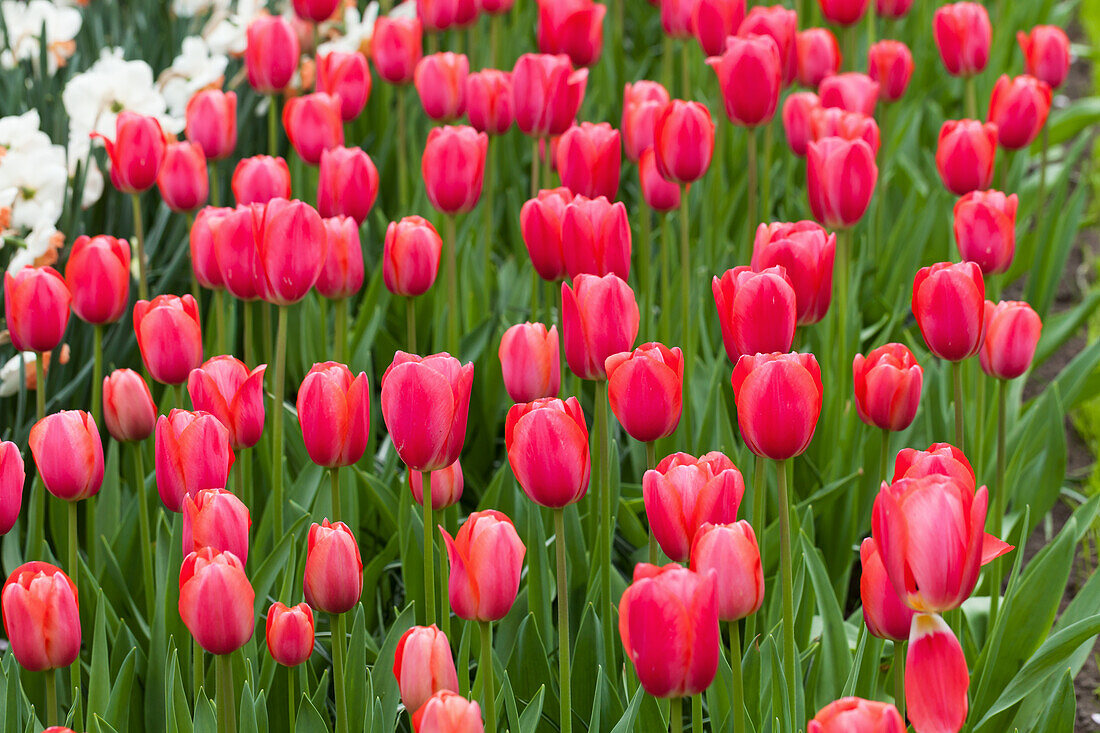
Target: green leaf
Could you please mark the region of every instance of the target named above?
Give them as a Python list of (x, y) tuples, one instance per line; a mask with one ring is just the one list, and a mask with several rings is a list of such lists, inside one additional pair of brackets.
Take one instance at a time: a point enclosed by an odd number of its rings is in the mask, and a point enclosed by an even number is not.
[(108, 649), (105, 625), (105, 604), (102, 589), (97, 594), (96, 612), (94, 624), (91, 663), (89, 678), (87, 709), (89, 721), (95, 715), (104, 715), (107, 708), (110, 683), (110, 675), (108, 661)]
[(539, 723), (541, 719), (545, 688), (540, 688), (537, 694), (528, 704), (520, 717), (518, 729), (520, 733), (537, 733)]
[(633, 730), (634, 724), (641, 706), (642, 701), (645, 697), (644, 691), (640, 686), (633, 696), (623, 716), (612, 730), (612, 733), (626, 733)]
[(528, 614), (521, 624), (516, 645), (507, 664), (507, 671), (512, 680), (516, 695), (523, 699), (532, 699), (540, 687), (544, 686), (549, 689), (552, 685), (553, 677), (548, 663), (549, 654), (540, 636), (533, 614)]
[(821, 649), (820, 662), (814, 666), (820, 666), (821, 672), (818, 678), (816, 697), (813, 701), (818, 707), (838, 698), (851, 669), (851, 661), (848, 650), (848, 642), (844, 621), (825, 567), (821, 551), (812, 545), (803, 532), (800, 536), (803, 557), (817, 599), (819, 612), (822, 622)]
[(321, 716), (308, 697), (304, 696), (298, 710), (295, 722), (295, 733), (328, 733), (327, 727)]
[(130, 717), (129, 713), (132, 696), (132, 689), (138, 652), (137, 648), (131, 648), (114, 679), (111, 690), (105, 716), (105, 720), (112, 723), (119, 733), (128, 733)]
[(194, 733), (217, 733), (217, 719), (213, 703), (207, 697), (204, 691), (200, 691), (198, 699), (196, 702), (196, 710), (194, 720)]

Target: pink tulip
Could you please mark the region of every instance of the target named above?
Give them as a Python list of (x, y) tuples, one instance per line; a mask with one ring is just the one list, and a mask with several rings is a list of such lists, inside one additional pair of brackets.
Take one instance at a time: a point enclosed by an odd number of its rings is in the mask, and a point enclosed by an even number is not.
[(816, 220), (830, 228), (846, 228), (855, 225), (864, 215), (875, 189), (878, 173), (872, 148), (863, 139), (851, 141), (838, 138), (826, 138), (819, 141), (809, 142), (807, 150), (807, 190), (810, 206)]
[(190, 373), (187, 384), (190, 398), (195, 410), (212, 413), (229, 432), (231, 446), (235, 451), (254, 446), (259, 440), (263, 431), (265, 414), (263, 380), (267, 365), (261, 365), (250, 371), (243, 362), (230, 355), (220, 355), (212, 358)]
[(591, 0), (539, 0), (538, 27), (537, 39), (540, 52), (546, 54), (565, 54), (576, 67), (592, 66), (598, 61), (602, 51), (603, 35), (603, 22), (608, 8), (605, 4)]
[(982, 123), (976, 120), (947, 120), (941, 128), (936, 153), (937, 170), (946, 189), (960, 196), (975, 190), (988, 188), (992, 181), (998, 136), (996, 124)]
[(355, 377), (346, 366), (333, 361), (313, 365), (299, 388), (296, 405), (299, 423), (307, 451), (312, 461), (321, 466), (331, 468), (354, 465), (365, 452), (370, 432), (370, 389), (366, 374), (361, 372)]
[(484, 132), (491, 135), (504, 135), (514, 122), (511, 73), (492, 69), (485, 69), (470, 74), (467, 78), (466, 89), (466, 111), (470, 125), (480, 132)]
[(92, 137), (103, 140), (110, 162), (110, 176), (112, 184), (118, 191), (125, 193), (140, 193), (155, 185), (165, 158), (167, 142), (165, 135), (156, 118), (124, 109), (117, 117), (115, 137), (113, 141), (98, 133), (92, 133)]
[(556, 396), (560, 388), (560, 364), (558, 331), (555, 325), (548, 329), (542, 323), (525, 323), (512, 326), (503, 334), (498, 352), (505, 388), (514, 403), (528, 403), (540, 398)]
[(811, 113), (820, 106), (820, 101), (816, 94), (809, 92), (795, 92), (788, 95), (784, 103), (782, 111), (782, 119), (787, 143), (796, 156), (804, 157), (811, 137)]
[(625, 86), (621, 127), (623, 144), (628, 158), (637, 163), (646, 149), (652, 148), (656, 119), (657, 115), (670, 100), (667, 90), (657, 82), (642, 80)]
[[(316, 283), (317, 292), (323, 297), (333, 300), (340, 300), (348, 298), (359, 292), (364, 283), (364, 271), (363, 256), (358, 227), (355, 220), (348, 216), (338, 216), (323, 219), (328, 246), (328, 250), (324, 266)], [(346, 328), (344, 324), (337, 324), (338, 328)]]
[(320, 92), (290, 98), (285, 104), (282, 117), (284, 129), (291, 144), (298, 155), (309, 165), (318, 165), (323, 151), (344, 145), (343, 120), (341, 116), (340, 97)]
[(290, 305), (303, 299), (319, 278), (327, 257), (327, 237), (323, 222), (317, 211), (309, 205), (297, 200), (274, 199), (261, 207), (252, 207), (253, 229), (256, 254), (263, 273), (263, 290), (260, 296), (267, 302), (281, 306)]
[(193, 211), (206, 203), (209, 193), (209, 184), (207, 162), (201, 147), (196, 143), (186, 141), (168, 143), (163, 162), (157, 181), (158, 188), (165, 203), (171, 210), (178, 212), (188, 212)]
[(251, 518), (247, 507), (232, 493), (223, 489), (203, 489), (193, 496), (185, 496), (183, 502), (183, 528), (182, 539), (184, 556), (208, 547), (220, 552), (232, 552), (243, 564), (247, 562), (249, 543), (248, 531), (251, 525)]
[(567, 55), (533, 54), (522, 54), (517, 61), (512, 72), (513, 104), (516, 124), (524, 134), (534, 137), (543, 137), (561, 134), (572, 125), (584, 95), (588, 74), (587, 69), (573, 70), (573, 65)]
[(588, 121), (569, 128), (558, 141), (555, 157), (556, 167), (564, 185), (575, 194), (591, 198), (603, 197), (614, 200), (619, 187), (621, 156), (620, 134), (607, 123), (592, 124)]
[(341, 215), (351, 217), (360, 226), (366, 219), (375, 202), (379, 188), (379, 177), (377, 169), (369, 156), (361, 148), (348, 148), (340, 146), (321, 152), (317, 197), (318, 211), (322, 217), (329, 218)]
[(60, 499), (67, 501), (78, 501), (96, 495), (101, 488), (104, 474), (104, 459), (101, 439), (95, 422), (90, 414), (77, 410), (69, 410), (45, 416), (32, 427), (28, 441), (40, 479), (49, 492)]
[(827, 28), (810, 28), (796, 33), (797, 81), (804, 87), (815, 88), (827, 77), (837, 73), (841, 63), (841, 53), (835, 36)]
[(298, 37), (290, 21), (283, 17), (259, 14), (249, 24), (247, 30), (247, 47), (245, 53), (245, 66), (248, 76), (249, 85), (262, 94), (272, 94), (282, 91), (290, 85), (293, 76), (298, 67), (300, 48)]
[(962, 729), (968, 713), (967, 695), (970, 679), (965, 656), (961, 645), (953, 632), (940, 616), (932, 614), (917, 614), (913, 620), (906, 657), (905, 694), (908, 716), (916, 731), (957, 731)]
[(905, 733), (906, 727), (902, 717), (895, 706), (887, 703), (866, 700), (856, 697), (845, 697), (832, 702), (821, 709), (807, 725), (807, 733)]
[(984, 302), (985, 288), (981, 270), (974, 262), (951, 263), (944, 262), (920, 269), (916, 275), (913, 288), (912, 309), (927, 346), (936, 356), (949, 361), (960, 361), (976, 354), (981, 346), (986, 329)]
[(140, 300), (135, 304), (133, 312), (134, 329), (143, 361), (154, 380), (165, 384), (181, 384), (186, 381), (191, 371), (202, 363), (201, 322), (197, 304), (191, 296), (159, 295), (151, 301)]
[(782, 64), (783, 81), (785, 85), (789, 84), (795, 79), (797, 68), (796, 34), (798, 25), (797, 13), (780, 5), (752, 7), (740, 25), (736, 35), (743, 37), (753, 34), (770, 36), (776, 43)]
[(661, 174), (657, 166), (655, 150), (651, 147), (643, 152), (638, 163), (638, 169), (642, 196), (647, 206), (658, 212), (666, 212), (679, 209), (681, 204), (681, 187), (677, 184), (666, 180)]
[(436, 693), (442, 690), (459, 691), (457, 673), (448, 639), (433, 623), (431, 626), (414, 626), (403, 634), (397, 645), (394, 658), (393, 670), (405, 709), (414, 712), (418, 710)]
[(450, 606), (458, 617), (469, 620), (484, 621), (497, 621), (504, 617), (512, 607), (516, 597), (526, 549), (509, 518), (499, 511), (488, 510), (475, 512), (463, 523), (454, 539), (441, 526), (440, 531), (446, 544), (450, 564), (449, 595)]
[[(460, 461), (456, 460), (453, 464), (445, 468), (432, 471), (430, 481), (432, 504), (433, 511), (438, 511), (458, 503), (461, 498), (464, 487), (464, 478)], [(407, 474), (407, 479), (411, 493), (417, 504), (423, 507), (423, 476), (421, 472), (410, 470)]]
[(209, 413), (172, 409), (167, 416), (161, 416), (157, 423), (155, 438), (155, 474), (159, 494), (168, 511), (181, 512), (185, 496), (195, 496), (203, 489), (224, 488), (234, 460), (234, 454), (230, 445), (229, 432), (215, 416)]
[(246, 644), (253, 634), (255, 622), (254, 610), (255, 592), (245, 573), (242, 561), (230, 552), (221, 552), (207, 547), (186, 556), (181, 567), (179, 581), (179, 615), (197, 643), (207, 652), (217, 655), (229, 654)]
[(12, 346), (19, 351), (35, 351), (41, 353), (51, 351), (60, 345), (69, 319), (72, 296), (64, 278), (50, 266), (36, 268), (29, 265), (14, 273), (6, 272), (4, 278), (4, 298), (6, 323)]
[(735, 622), (758, 611), (764, 599), (764, 577), (756, 535), (748, 522), (743, 520), (734, 523), (724, 524), (704, 524), (696, 531), (690, 554), (690, 570), (703, 575), (713, 571), (716, 578), (719, 620), (727, 622)]
[(196, 92), (187, 103), (185, 133), (188, 140), (195, 142), (201, 147), (207, 160), (214, 161), (226, 158), (234, 151), (237, 141), (237, 97), (235, 92), (208, 88)]
[(900, 431), (908, 427), (914, 420), (919, 403), (923, 376), (923, 371), (910, 350), (902, 344), (890, 343), (872, 350), (866, 357), (858, 353), (853, 359), (853, 380), (857, 412), (861, 420), (867, 424), (885, 430)]
[(754, 271), (760, 272), (776, 266), (782, 267), (795, 293), (798, 325), (817, 323), (826, 315), (831, 302), (836, 236), (828, 233), (814, 221), (800, 221), (795, 223), (779, 222), (759, 225), (754, 239), (751, 263)]
[(608, 380), (608, 397), (611, 410), (630, 437), (643, 442), (651, 442), (671, 435), (679, 424), (682, 411), (684, 358), (678, 346), (671, 349), (659, 343), (649, 342), (632, 351), (611, 355), (604, 361)]
[(718, 79), (725, 105), (725, 111), (730, 121), (740, 126), (753, 127), (765, 124), (771, 120), (776, 111), (782, 86), (782, 63), (776, 43), (770, 36), (751, 35), (746, 37), (731, 36), (727, 40), (725, 50), (721, 55), (708, 58), (707, 63), (715, 72)]
[(422, 58), (416, 66), (414, 81), (425, 114), (433, 120), (448, 122), (458, 119), (465, 114), (467, 80), (469, 72), (469, 61), (465, 55), (447, 52), (428, 55)]
[(307, 556), (304, 573), (303, 588), (306, 601), (313, 609), (332, 614), (344, 613), (354, 608), (362, 595), (363, 566), (358, 547), (350, 529), (342, 522), (331, 523), (325, 518), (321, 524), (312, 523), (308, 536)]
[(526, 201), (520, 211), (520, 227), (522, 236), (533, 266), (542, 279), (553, 282), (564, 278), (566, 273), (562, 235), (562, 227), (566, 208), (574, 198), (568, 189), (561, 187), (548, 190), (540, 190), (536, 198)]
[(974, 262), (980, 267), (984, 275), (1004, 273), (1011, 267), (1015, 252), (1016, 235), (1015, 230), (1018, 199), (1016, 194), (1006, 195), (1001, 191), (972, 191), (958, 200), (954, 207), (954, 230), (957, 247), (963, 260)]
[(746, 8), (746, 0), (695, 0), (692, 15), (692, 31), (706, 56), (717, 56), (722, 54), (728, 37), (736, 35), (738, 29), (744, 19)]
[(65, 270), (66, 283), (72, 295), (71, 307), (78, 317), (89, 323), (101, 325), (118, 321), (126, 311), (129, 301), (131, 251), (128, 241), (105, 235), (90, 237), (83, 235), (74, 241)]
[(574, 396), (564, 400), (548, 397), (513, 406), (509, 411), (505, 425), (505, 442), (509, 463), (520, 487), (531, 500), (542, 506), (560, 508), (576, 502), (583, 498), (589, 486), (591, 467), (587, 425), (579, 403)]
[(644, 472), (642, 485), (646, 515), (655, 539), (669, 558), (676, 561), (687, 561), (697, 532), (705, 524), (729, 524), (735, 522), (737, 513), (745, 488), (742, 474), (724, 454), (715, 451), (704, 455), (697, 459), (685, 453), (676, 453), (666, 457), (655, 468)]
[(831, 75), (821, 81), (818, 92), (822, 107), (838, 107), (851, 112), (859, 112), (868, 116), (873, 116), (879, 94), (879, 84), (866, 74), (854, 72)]
[(383, 251), (383, 279), (388, 290), (394, 294), (412, 297), (425, 293), (433, 284), (437, 276), (442, 247), (442, 239), (432, 224), (421, 217), (413, 215), (391, 223), (387, 226)]
[(715, 125), (708, 109), (702, 103), (673, 100), (656, 117), (654, 132), (654, 146), (657, 166), (662, 176), (671, 181), (685, 185), (702, 177), (709, 167), (713, 153)]
[(254, 203), (263, 204), (274, 198), (289, 198), (291, 194), (291, 185), (289, 169), (284, 158), (261, 155), (239, 160), (232, 177), (231, 186), (238, 206)]
[(338, 97), (340, 101), (340, 112), (342, 120), (346, 122), (354, 120), (364, 108), (371, 92), (371, 76), (365, 55), (358, 51), (333, 51), (317, 56), (317, 90)]
[(778, 354), (742, 355), (736, 364), (731, 378), (737, 409), (737, 415), (740, 431), (751, 451), (756, 455), (780, 461), (799, 455), (804, 452), (812, 439), (821, 410), (823, 390), (818, 363), (813, 354)]
[(604, 195), (592, 200), (578, 194), (565, 208), (561, 228), (562, 250), (567, 273), (572, 279), (582, 274), (601, 276), (612, 273), (625, 280), (629, 277), (631, 249), (631, 234), (626, 208), (622, 202), (611, 203)]
[(892, 480), (896, 482), (902, 478), (921, 478), (927, 476), (943, 476), (962, 483), (972, 492), (977, 488), (974, 470), (963, 452), (954, 446), (947, 443), (933, 443), (925, 452), (907, 448), (897, 454), (895, 462), (895, 472)]
[(776, 266), (757, 272), (746, 266), (739, 266), (724, 273), (721, 278), (712, 277), (712, 289), (719, 316), (725, 350), (730, 361), (736, 363), (741, 354), (787, 352), (792, 346), (796, 323), (796, 293), (784, 267)]
[(136, 372), (130, 369), (117, 369), (103, 379), (103, 416), (108, 432), (116, 441), (123, 442), (141, 441), (153, 434), (157, 418), (157, 412), (150, 390), (144, 379)]
[(1039, 316), (1027, 303), (1016, 301), (1001, 301), (995, 305), (987, 299), (985, 307), (986, 334), (979, 352), (979, 359), (982, 370), (987, 374), (998, 379), (1014, 379), (1024, 374), (1030, 368), (1041, 333), (1042, 324)]
[(860, 596), (864, 621), (869, 632), (875, 637), (902, 642), (908, 640), (914, 611), (902, 602), (890, 581), (877, 546), (873, 538), (865, 538), (860, 547), (861, 572), (860, 583)]
[(475, 207), (481, 195), (488, 144), (488, 136), (467, 125), (435, 127), (430, 131), (421, 161), (421, 171), (428, 198), (434, 208), (447, 214), (467, 213)]
[(13, 442), (3, 441), (0, 445), (0, 536), (7, 534), (14, 526), (20, 512), (25, 481), (25, 472), (24, 463), (18, 448)]
[(17, 567), (7, 579), (0, 594), (5, 635), (9, 642), (11, 653), (22, 668), (29, 672), (58, 669), (69, 666), (78, 659), (81, 642), (81, 626), (79, 615), (77, 587), (69, 577), (57, 567), (45, 562), (29, 562)]
[(280, 602), (275, 601), (269, 609), (266, 624), (265, 638), (269, 652), (274, 660), (283, 666), (294, 667), (307, 661), (312, 652), (315, 640), (315, 623), (312, 611), (306, 603), (300, 603), (290, 608)]
[(609, 356), (631, 349), (638, 332), (640, 316), (634, 293), (626, 283), (614, 274), (600, 276), (582, 274), (573, 279), (572, 289), (567, 282), (562, 284), (562, 316), (566, 358), (570, 369), (582, 379), (601, 380), (606, 377), (605, 362)]

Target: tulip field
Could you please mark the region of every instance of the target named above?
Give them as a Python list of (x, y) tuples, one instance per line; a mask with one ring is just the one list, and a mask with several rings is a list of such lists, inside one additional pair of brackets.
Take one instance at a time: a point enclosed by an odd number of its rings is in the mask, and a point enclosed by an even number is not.
[(1100, 583), (1094, 551), (1100, 508), (1092, 470), (1100, 389), (1100, 289), (1093, 285), (1100, 83), (1092, 65), (1100, 12), (1092, 0), (917, 2), (902, 0), (449, 0), (0, 0), (0, 266), (6, 269), (0, 350), (0, 733), (393, 733), (797, 733), (1058, 733), (1100, 729), (1095, 646), (1100, 632)]

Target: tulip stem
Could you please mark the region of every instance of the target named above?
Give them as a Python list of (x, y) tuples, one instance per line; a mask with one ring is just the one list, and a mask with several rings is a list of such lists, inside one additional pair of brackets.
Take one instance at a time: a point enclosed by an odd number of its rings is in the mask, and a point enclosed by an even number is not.
[(703, 733), (703, 724), (702, 695), (700, 694), (692, 696), (692, 733)]
[(287, 306), (279, 306), (278, 313), (275, 360), (275, 368), (272, 423), (273, 433), (272, 447), (273, 503), (274, 516), (273, 531), (273, 539), (276, 543), (283, 533), (283, 513), (284, 489), (282, 464), (283, 442), (283, 404), (284, 400), (288, 310)]
[(406, 296), (406, 324), (407, 346), (409, 353), (415, 354), (417, 349), (416, 340), (416, 325), (415, 302), (412, 296)]
[(399, 201), (402, 210), (407, 208), (409, 197), (409, 181), (406, 121), (406, 101), (405, 86), (401, 85), (396, 88), (397, 128), (397, 156)]
[[(95, 325), (94, 330), (94, 356), (92, 380), (92, 398), (91, 413), (93, 421), (99, 428), (102, 424), (101, 420), (102, 412), (102, 397), (103, 329), (102, 325)], [(85, 525), (86, 551), (90, 567), (95, 568), (96, 538), (96, 497), (89, 497), (85, 502)]]
[(684, 99), (691, 99), (690, 80), (690, 58), (691, 44), (686, 40), (681, 43), (681, 73), (682, 95)]
[(648, 207), (643, 207), (639, 213), (641, 241), (639, 255), (635, 256), (638, 263), (638, 282), (640, 291), (641, 308), (641, 322), (644, 324), (642, 334), (650, 334), (653, 304), (652, 297), (653, 293), (651, 261), (652, 253), (652, 232), (651, 213)]
[(233, 681), (232, 663), (230, 654), (216, 656), (216, 663), (218, 691), (217, 718), (219, 722), (223, 724), (226, 733), (232, 733), (238, 730), (236, 723), (235, 696)]
[(498, 68), (499, 48), (499, 41), (501, 18), (500, 14), (494, 14), (490, 16), (489, 24), (490, 26), (490, 68)]
[(344, 614), (332, 614), (332, 651), (334, 670), (334, 688), (336, 707), (336, 733), (347, 733), (349, 729), (345, 683), (345, 671), (344, 648), (346, 641), (346, 631)]
[[(198, 641), (193, 638), (192, 649), (193, 699), (193, 705), (197, 706), (200, 691), (203, 687), (205, 676), (203, 650)], [(220, 663), (216, 667), (216, 686), (215, 691), (216, 695), (220, 695), (221, 685), (222, 685)]]
[[(765, 486), (765, 459), (761, 456), (755, 456), (753, 487), (752, 526), (755, 532), (762, 537), (766, 526), (766, 516), (767, 496)], [(749, 615), (746, 621), (746, 643), (751, 644), (754, 638), (758, 612)], [(761, 567), (766, 568), (764, 553), (764, 542), (760, 542), (761, 562)]]
[(571, 708), (571, 682), (568, 592), (564, 508), (554, 508), (554, 517), (557, 570), (557, 593), (558, 615), (559, 649), (560, 713), (560, 733), (572, 733)]
[(661, 212), (660, 217), (660, 226), (661, 230), (659, 250), (660, 268), (660, 282), (661, 286), (659, 302), (662, 304), (659, 325), (659, 331), (661, 338), (661, 342), (667, 345), (670, 341), (671, 329), (671, 314), (669, 304), (671, 297), (671, 257), (669, 252), (671, 236), (670, 231), (669, 218), (667, 212)]
[(277, 156), (278, 152), (278, 111), (277, 96), (273, 94), (269, 96), (268, 115), (268, 154), (273, 157)]
[(184, 384), (180, 383), (173, 386), (174, 396), (175, 402), (174, 407), (181, 410), (185, 409)]
[(612, 552), (614, 525), (612, 519), (612, 506), (610, 486), (608, 403), (608, 385), (606, 380), (596, 381), (595, 400), (600, 480), (599, 488), (601, 505), (600, 518), (600, 527), (602, 571), (601, 614), (603, 625), (605, 660), (605, 668), (610, 675), (614, 666), (614, 636), (615, 626), (612, 621), (611, 575), (612, 571)]
[(436, 611), (434, 571), (434, 525), (432, 517), (433, 509), (431, 471), (422, 471), (422, 482), (423, 531), (424, 546), (423, 557), (424, 567), (425, 625), (435, 624)]
[[(80, 585), (78, 559), (78, 524), (77, 503), (73, 501), (67, 501), (68, 536), (67, 551), (67, 567), (70, 578), (76, 587), (79, 595)], [(79, 653), (70, 667), (71, 688), (74, 692), (74, 696), (78, 696), (81, 682), (80, 662)]]
[(530, 198), (536, 198), (539, 190), (540, 143), (541, 139), (535, 136), (532, 141), (531, 177), (530, 184)]
[(145, 482), (144, 460), (141, 443), (132, 444), (133, 463), (135, 474), (135, 488), (137, 493), (138, 503), (139, 534), (141, 546), (142, 564), (145, 604), (147, 615), (147, 619), (152, 620), (155, 612), (155, 588), (153, 579), (152, 556), (152, 548)]
[(730, 641), (729, 646), (729, 659), (732, 675), (732, 711), (733, 733), (745, 733), (744, 702), (744, 692), (742, 674), (742, 656), (740, 636), (737, 621), (729, 622)]
[[(1003, 525), (1007, 499), (1005, 482), (1006, 434), (1007, 380), (1001, 379), (998, 384), (997, 449), (993, 517), (991, 527), (993, 535), (1001, 539), (1003, 532)], [(989, 626), (993, 628), (999, 608), (1001, 590), (1002, 568), (1001, 557), (994, 559), (990, 567), (990, 607)]]
[(480, 621), (481, 659), (479, 666), (479, 674), (483, 682), (482, 687), (484, 695), (485, 725), (485, 733), (495, 733), (497, 724), (495, 692), (494, 675), (492, 660), (492, 630), (490, 621)]
[(889, 469), (889, 459), (890, 431), (886, 429), (881, 429), (881, 445), (880, 450), (879, 473), (882, 481), (886, 482), (890, 482)]
[(460, 330), (457, 295), (456, 226), (455, 215), (448, 213), (445, 217), (445, 234), (447, 293), (447, 350), (452, 356), (459, 358), (459, 334)]
[(138, 193), (132, 193), (131, 198), (136, 246), (135, 255), (138, 261), (138, 278), (139, 298), (147, 301), (149, 294), (147, 279), (144, 246), (144, 233), (140, 197)]
[(333, 467), (330, 469), (331, 485), (331, 503), (332, 521), (341, 521), (342, 512), (341, 511), (340, 492), (339, 467)]
[(955, 440), (956, 446), (960, 451), (964, 451), (964, 421), (963, 408), (962, 361), (954, 361), (951, 366), (953, 379), (954, 404), (955, 418)]
[[(751, 248), (758, 216), (757, 212), (758, 164), (757, 160), (758, 152), (757, 127), (750, 127), (746, 130), (748, 134), (747, 147), (747, 169), (748, 175), (747, 196), (746, 233), (745, 243), (740, 250), (745, 252), (747, 248)], [(743, 261), (748, 259), (744, 256)]]
[(965, 77), (965, 103), (966, 115), (968, 119), (978, 119), (978, 110), (976, 90), (975, 79), (973, 75)]
[(669, 717), (670, 733), (682, 733), (682, 697), (673, 697), (669, 699)]
[(46, 416), (46, 375), (44, 359), (45, 355), (41, 352), (36, 352), (35, 365), (35, 372), (36, 380), (35, 385), (36, 417), (39, 422)]
[[(653, 470), (656, 465), (656, 447), (654, 441), (649, 441), (645, 443), (646, 463), (646, 470)], [(658, 547), (656, 539), (651, 526), (648, 541), (648, 559), (650, 564), (657, 564), (658, 560)]]
[(793, 573), (789, 499), (788, 495), (785, 460), (776, 461), (778, 492), (778, 507), (780, 523), (780, 537), (783, 626), (783, 641), (784, 653), (783, 658), (784, 674), (787, 687), (787, 694), (793, 698), (795, 694), (796, 670), (796, 657), (794, 629)]
[(286, 668), (287, 675), (289, 730), (295, 731), (296, 709), (295, 678), (297, 670), (291, 666)]
[(340, 363), (347, 363), (348, 359), (347, 352), (348, 306), (348, 302), (347, 298), (339, 298), (334, 303), (334, 360)]
[(852, 244), (852, 231), (848, 227), (837, 232), (836, 243), (837, 248), (835, 273), (837, 298), (833, 306), (837, 313), (837, 367), (836, 378), (840, 386), (840, 394), (845, 396), (841, 403), (841, 419), (843, 419), (844, 407), (847, 403), (847, 397), (851, 392), (849, 385), (850, 368), (845, 368), (850, 351), (848, 339), (849, 326), (848, 321), (850, 303), (849, 291), (850, 281), (850, 263)]
[[(228, 341), (228, 316), (226, 306), (224, 290), (219, 289), (214, 291), (214, 320), (216, 324), (217, 332), (217, 350), (219, 354), (225, 354), (229, 353)], [(248, 304), (244, 303), (244, 317), (248, 319)]]
[(45, 669), (46, 681), (45, 687), (46, 697), (46, 707), (45, 711), (47, 719), (47, 724), (52, 725), (60, 722), (60, 713), (58, 702), (56, 669)]
[(220, 206), (220, 185), (218, 173), (218, 166), (217, 161), (211, 160), (208, 165), (209, 173), (209, 203), (213, 206)]
[(694, 383), (692, 379), (696, 357), (695, 348), (695, 319), (691, 309), (692, 298), (691, 293), (691, 268), (688, 213), (689, 207), (688, 199), (690, 188), (688, 184), (683, 184), (681, 188), (680, 231), (681, 316), (685, 330), (684, 354), (685, 362), (681, 423), (684, 427), (685, 443), (688, 451), (692, 451), (693, 437), (691, 387)]
[(893, 655), (894, 695), (894, 703), (900, 714), (903, 722), (905, 721), (906, 710), (905, 697), (905, 653), (907, 642), (901, 641), (895, 641)]
[(1044, 125), (1042, 131), (1038, 192), (1036, 200), (1036, 204), (1037, 210), (1041, 210), (1045, 200), (1049, 139), (1049, 125)]

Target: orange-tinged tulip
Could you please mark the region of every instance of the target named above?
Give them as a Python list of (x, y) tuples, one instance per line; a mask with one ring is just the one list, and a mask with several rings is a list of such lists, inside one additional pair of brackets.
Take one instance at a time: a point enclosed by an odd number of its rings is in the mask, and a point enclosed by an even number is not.
[(442, 690), (458, 692), (458, 677), (447, 636), (433, 623), (431, 626), (414, 626), (404, 633), (398, 642), (394, 655), (393, 674), (397, 681), (403, 703), (406, 709), (413, 712), (418, 710), (436, 693)]
[(101, 488), (104, 472), (104, 461), (102, 443), (95, 421), (89, 413), (78, 410), (71, 410), (48, 415), (37, 422), (30, 431), (29, 444), (40, 478), (48, 491), (55, 496), (66, 501), (78, 501), (96, 495)]
[(230, 552), (220, 552), (208, 547), (191, 553), (185, 557), (180, 571), (179, 586), (179, 612), (181, 618), (197, 643), (208, 653), (219, 655), (229, 654), (246, 644), (253, 634), (255, 623), (253, 607), (256, 593), (245, 574), (242, 561)]
[(280, 602), (275, 602), (269, 609), (266, 622), (265, 639), (269, 652), (274, 660), (283, 666), (292, 667), (304, 663), (311, 655), (315, 639), (315, 624), (313, 612), (305, 602), (289, 608)]
[(71, 665), (79, 656), (81, 633), (76, 585), (61, 569), (44, 562), (28, 562), (16, 568), (5, 582), (0, 598), (5, 633), (16, 661), (26, 670), (32, 672), (62, 668)]
[(460, 618), (479, 621), (495, 621), (504, 617), (512, 607), (517, 594), (526, 549), (510, 519), (502, 513), (494, 510), (473, 512), (463, 524), (454, 539), (441, 526), (440, 530), (446, 544), (450, 564), (449, 593), (450, 606)]

